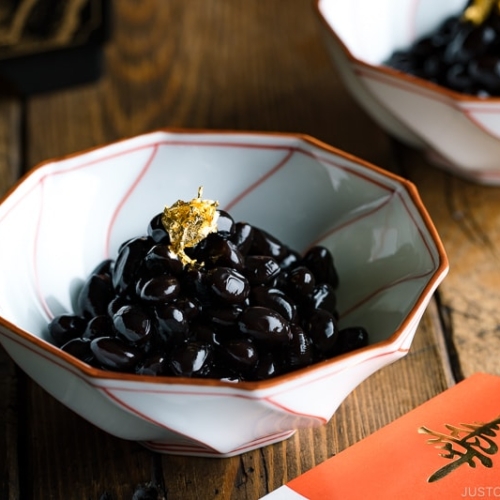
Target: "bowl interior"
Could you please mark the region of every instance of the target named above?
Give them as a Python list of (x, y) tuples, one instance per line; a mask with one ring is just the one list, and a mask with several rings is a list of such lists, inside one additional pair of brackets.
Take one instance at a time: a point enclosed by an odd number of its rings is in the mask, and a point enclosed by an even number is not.
[(301, 253), (314, 244), (326, 245), (332, 252), (341, 278), (338, 293), (341, 325), (361, 324), (369, 330), (372, 343), (387, 339), (415, 309), (420, 299), (443, 268), (440, 249), (424, 209), (417, 197), (402, 180), (307, 138), (274, 134), (172, 133), (161, 131), (141, 136), (40, 166), (32, 171), (0, 204), (0, 318), (42, 339), (46, 339), (46, 325), (52, 316), (71, 310), (77, 292), (92, 269), (104, 258), (115, 258), (119, 245), (129, 238), (145, 234), (148, 222), (156, 214), (179, 199), (188, 200), (195, 197), (199, 186), (203, 186), (203, 198), (218, 200), (220, 208), (228, 211), (236, 221), (243, 220), (266, 230)]
[(321, 14), (329, 25), (345, 46), (352, 56), (366, 63), (374, 65), (382, 64), (395, 50), (406, 48), (416, 39), (432, 31), (447, 17), (462, 11), (468, 0), (380, 0), (376, 2), (369, 0), (319, 0), (317, 5)]

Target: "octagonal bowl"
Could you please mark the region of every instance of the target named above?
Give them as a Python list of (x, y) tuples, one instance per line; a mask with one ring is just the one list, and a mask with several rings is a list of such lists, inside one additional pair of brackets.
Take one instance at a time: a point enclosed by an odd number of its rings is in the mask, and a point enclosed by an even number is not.
[(449, 17), (461, 14), (468, 2), (464, 0), (387, 0), (381, 3), (368, 0), (315, 0), (313, 6), (319, 20), (326, 47), (348, 90), (363, 109), (387, 132), (404, 143), (423, 152), (434, 165), (474, 182), (490, 185), (500, 185), (500, 97), (480, 97), (454, 91), (426, 80), (389, 67), (385, 63), (395, 51), (406, 50), (417, 40), (432, 33)]
[[(367, 377), (406, 354), (431, 296), (449, 270), (444, 248), (413, 184), (308, 136), (294, 134), (180, 130), (160, 130), (37, 165), (3, 197), (0, 206), (0, 342), (15, 362), (42, 388), (86, 420), (116, 437), (137, 441), (158, 452), (218, 457), (231, 456), (288, 438), (299, 428), (326, 424), (346, 396)], [(47, 324), (56, 316), (71, 311), (76, 297), (90, 272), (101, 260), (115, 257), (122, 242), (144, 233), (152, 216), (179, 199), (191, 199), (201, 184), (207, 197), (215, 200), (236, 219), (261, 227), (300, 253), (317, 244), (326, 246), (333, 254), (339, 275), (338, 310), (340, 326), (361, 325), (369, 332), (369, 346), (267, 380), (239, 382), (189, 377), (158, 376), (110, 371), (94, 367), (66, 353), (51, 342)]]

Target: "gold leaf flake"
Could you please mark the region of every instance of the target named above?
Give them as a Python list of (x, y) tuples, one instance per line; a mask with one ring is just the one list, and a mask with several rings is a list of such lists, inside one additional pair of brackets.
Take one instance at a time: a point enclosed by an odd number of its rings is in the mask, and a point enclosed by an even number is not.
[(199, 187), (197, 197), (188, 202), (180, 200), (176, 201), (171, 207), (166, 206), (163, 212), (162, 223), (170, 237), (170, 250), (177, 255), (184, 265), (190, 264), (194, 264), (196, 261), (185, 254), (185, 249), (193, 247), (205, 238), (210, 234), (217, 231), (217, 224), (218, 214), (217, 209), (218, 205), (217, 201), (201, 199), (203, 188)]

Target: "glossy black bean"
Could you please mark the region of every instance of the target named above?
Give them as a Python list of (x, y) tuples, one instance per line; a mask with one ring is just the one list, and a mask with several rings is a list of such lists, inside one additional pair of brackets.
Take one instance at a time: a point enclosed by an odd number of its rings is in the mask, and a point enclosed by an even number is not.
[(289, 250), (286, 256), (281, 260), (279, 264), (282, 270), (288, 270), (299, 264), (301, 260), (301, 255), (297, 252), (289, 249)]
[(223, 343), (224, 358), (229, 368), (230, 368), (241, 374), (245, 374), (251, 371), (257, 364), (259, 357), (257, 349), (253, 341), (247, 338), (233, 338)]
[(305, 325), (305, 331), (311, 339), (316, 350), (322, 355), (329, 355), (332, 351), (338, 339), (339, 333), (337, 321), (333, 314), (321, 309), (317, 309), (309, 317)]
[(212, 325), (197, 323), (195, 323), (190, 326), (190, 331), (192, 338), (202, 342), (207, 343), (212, 346), (215, 347), (221, 346), (225, 338), (225, 335), (221, 334), (218, 329)]
[(327, 283), (331, 285), (335, 290), (339, 284), (339, 280), (332, 253), (325, 247), (321, 246), (314, 246), (307, 251), (302, 260), (302, 265), (306, 266), (313, 274), (315, 278), (316, 284)]
[(330, 284), (326, 283), (321, 283), (323, 284), (316, 285), (310, 295), (310, 299), (311, 301), (310, 306), (314, 309), (323, 309), (333, 314), (336, 310), (337, 300), (336, 291)]
[(216, 222), (217, 226), (217, 233), (225, 237), (230, 237), (234, 233), (235, 227), (235, 222), (232, 216), (227, 212), (218, 208), (218, 217)]
[(306, 301), (307, 299), (312, 293), (316, 284), (315, 278), (312, 272), (306, 266), (299, 266), (292, 269), (288, 274), (286, 289), (289, 294), (295, 299), (299, 301)]
[(84, 284), (79, 294), (77, 300), (79, 313), (85, 317), (90, 318), (99, 315), (106, 314), (109, 302), (115, 297), (115, 293), (110, 276), (106, 274), (91, 274)]
[(180, 292), (180, 282), (176, 277), (162, 274), (164, 275), (158, 275), (145, 280), (139, 280), (136, 285), (136, 295), (143, 301), (152, 304), (164, 303), (171, 302), (177, 298)]
[(406, 73), (412, 74), (415, 72), (417, 65), (415, 60), (412, 55), (404, 51), (395, 51), (387, 60), (385, 64), (393, 68)]
[(229, 305), (220, 306), (216, 305), (208, 307), (204, 309), (204, 315), (208, 323), (216, 327), (224, 327), (224, 328), (236, 326), (239, 318), (243, 310), (242, 306), (238, 304), (227, 304)]
[(114, 265), (114, 260), (112, 259), (106, 259), (102, 261), (91, 271), (90, 275), (98, 274), (101, 274), (111, 276)]
[(500, 92), (500, 56), (485, 55), (469, 62), (468, 71), (472, 78), (480, 84), (495, 92)]
[(138, 365), (135, 370), (136, 374), (155, 376), (167, 376), (172, 374), (169, 364), (169, 361), (165, 354), (161, 353), (157, 353), (147, 358)]
[(61, 346), (61, 350), (67, 353), (88, 364), (93, 364), (94, 360), (94, 356), (90, 347), (91, 339), (75, 338)]
[(461, 58), (460, 62), (467, 63), (471, 58), (475, 58), (480, 56), (487, 52), (489, 48), (498, 38), (493, 27), (485, 23), (483, 23), (475, 27), (468, 33), (463, 42)]
[(443, 62), (442, 53), (431, 54), (423, 63), (422, 68), (422, 77), (439, 84), (446, 84), (446, 75), (448, 71), (449, 66)]
[(90, 346), (92, 353), (99, 364), (106, 369), (116, 371), (131, 371), (141, 358), (141, 352), (137, 347), (133, 346), (117, 337), (101, 337), (92, 340)]
[(264, 285), (269, 283), (281, 272), (281, 268), (277, 261), (273, 257), (262, 255), (250, 255), (245, 258), (245, 268), (243, 272), (244, 275), (252, 286)]
[(266, 380), (278, 376), (284, 372), (282, 360), (275, 353), (267, 352), (260, 355), (255, 367), (251, 375), (250, 379), (255, 380)]
[(108, 305), (107, 312), (108, 316), (111, 317), (122, 307), (125, 305), (129, 305), (130, 301), (126, 298), (122, 296), (118, 295), (112, 299)]
[(444, 49), (443, 58), (446, 64), (465, 63), (472, 55), (464, 46), (469, 34), (473, 31), (474, 27), (468, 23), (464, 23), (461, 27), (461, 29), (456, 32), (454, 37), (452, 38)]
[(188, 322), (193, 322), (200, 314), (202, 310), (202, 306), (199, 300), (193, 297), (180, 297), (176, 299), (174, 305), (180, 309), (181, 309), (184, 314), (185, 318)]
[(241, 303), (245, 301), (250, 292), (250, 286), (247, 279), (241, 274), (232, 268), (224, 267), (217, 267), (207, 272), (206, 276), (208, 287), (216, 297), (227, 303)]
[(335, 354), (342, 354), (346, 353), (351, 352), (356, 349), (364, 347), (368, 345), (369, 338), (367, 330), (365, 328), (357, 326), (358, 327), (349, 327), (341, 329), (339, 332), (337, 343), (335, 347)]
[(154, 326), (150, 316), (137, 306), (133, 305), (127, 305), (122, 307), (116, 312), (112, 318), (112, 321), (114, 328), (119, 336), (129, 342), (134, 343), (142, 343), (148, 340), (153, 334), (154, 330)]
[(82, 336), (83, 339), (87, 339), (91, 340), (98, 337), (110, 336), (114, 336), (113, 325), (110, 317), (106, 314), (96, 316), (90, 319)]
[(462, 24), (458, 16), (450, 16), (445, 19), (438, 27), (435, 32), (430, 35), (432, 39), (434, 46), (438, 49), (442, 48), (448, 45), (453, 39), (461, 28)]
[(211, 368), (212, 356), (212, 348), (208, 343), (192, 341), (180, 345), (173, 350), (170, 357), (169, 365), (175, 375), (183, 377), (206, 376), (209, 372)]
[(163, 213), (157, 213), (150, 221), (147, 227), (147, 233), (149, 237), (157, 243), (160, 243), (168, 245), (170, 243), (170, 239), (169, 235), (164, 226), (162, 222)]
[(474, 81), (472, 77), (468, 74), (467, 69), (464, 64), (454, 64), (448, 68), (445, 77), (445, 85), (454, 90), (461, 92), (468, 92), (473, 86)]
[(238, 248), (240, 252), (243, 256), (247, 255), (252, 245), (253, 237), (253, 226), (245, 222), (237, 222), (234, 227), (234, 231), (230, 237), (230, 239)]
[(256, 255), (264, 255), (272, 257), (278, 262), (281, 262), (288, 254), (288, 249), (278, 238), (259, 228), (254, 227), (252, 245), (250, 249), (250, 253)]
[(151, 276), (157, 274), (169, 274), (175, 276), (179, 276), (183, 270), (183, 265), (179, 258), (169, 250), (168, 244), (156, 244), (148, 251), (143, 260), (142, 266), (146, 272), (144, 274)]
[(277, 312), (289, 322), (294, 322), (297, 318), (297, 307), (294, 301), (286, 295), (284, 291), (278, 288), (262, 286), (252, 288), (251, 297), (252, 305), (267, 307)]
[(290, 323), (278, 313), (270, 308), (259, 306), (252, 306), (245, 309), (240, 316), (238, 322), (239, 329), (244, 335), (259, 341), (270, 344), (282, 344), (288, 342), (290, 335)]
[(218, 234), (213, 234), (206, 238), (203, 245), (199, 245), (199, 250), (194, 252), (194, 256), (198, 262), (203, 262), (205, 268), (224, 267), (230, 267), (240, 271), (244, 268), (244, 259), (235, 243), (225, 238), (223, 238)]
[[(436, 46), (431, 36), (427, 36), (420, 39), (412, 45), (409, 51), (410, 53), (407, 57), (411, 56), (411, 60), (414, 61), (413, 64), (418, 64), (424, 61), (428, 57), (436, 51)], [(403, 57), (406, 53), (402, 52)]]
[(183, 272), (183, 273), (179, 279), (180, 281), (182, 295), (185, 296), (195, 297), (200, 304), (202, 305), (210, 301), (211, 294), (210, 293), (209, 286), (206, 282), (206, 274), (197, 268), (189, 268)]
[(286, 354), (287, 368), (292, 369), (307, 366), (313, 363), (314, 359), (314, 354), (310, 337), (306, 335), (303, 329), (297, 325), (291, 325), (291, 338), (289, 344), (286, 349)]
[(48, 325), (48, 331), (53, 341), (57, 346), (61, 346), (74, 338), (81, 337), (85, 330), (88, 321), (78, 315), (72, 314), (61, 314), (50, 321)]
[(144, 257), (151, 247), (151, 239), (144, 237), (137, 237), (127, 242), (121, 247), (114, 265), (112, 280), (113, 286), (118, 293), (127, 293), (135, 290), (130, 290), (131, 287), (135, 287), (136, 276), (136, 272), (140, 266)]
[(186, 317), (184, 310), (180, 308), (177, 304), (160, 304), (154, 308), (155, 316), (158, 323), (158, 333), (165, 344), (169, 344), (181, 342), (188, 338), (189, 332), (189, 323)]

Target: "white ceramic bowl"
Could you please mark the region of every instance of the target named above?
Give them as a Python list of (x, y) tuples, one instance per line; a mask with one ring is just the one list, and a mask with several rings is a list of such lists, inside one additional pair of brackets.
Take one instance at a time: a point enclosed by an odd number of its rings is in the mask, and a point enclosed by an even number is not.
[[(445, 276), (449, 266), (441, 242), (413, 184), (311, 138), (302, 135), (161, 130), (40, 165), (29, 172), (0, 202), (0, 341), (15, 362), (43, 388), (82, 417), (117, 437), (138, 441), (158, 452), (212, 456), (231, 456), (287, 438), (299, 427), (320, 425), (328, 421), (344, 398), (365, 378), (407, 353), (420, 319), (435, 289)], [(119, 245), (130, 237), (143, 235), (152, 216), (179, 199), (193, 199), (199, 185), (204, 185), (204, 197), (215, 199), (237, 220), (243, 220), (267, 230), (300, 252), (315, 242), (325, 245), (333, 252), (340, 278), (339, 301), (341, 325), (362, 325), (370, 332), (371, 345), (358, 351), (263, 382), (229, 382), (122, 374), (96, 369), (61, 351), (48, 341), (47, 324), (53, 316), (71, 310), (72, 299), (90, 272), (103, 258), (115, 257)]]
[(314, 7), (320, 19), (326, 45), (334, 64), (352, 95), (371, 117), (389, 133), (408, 145), (423, 150), (433, 163), (456, 174), (479, 183), (500, 185), (500, 98), (480, 98), (455, 92), (422, 79), (411, 76), (383, 65), (394, 50), (408, 48), (415, 39), (433, 31), (448, 16), (462, 13), (467, 0), (387, 0), (380, 1), (366, 0), (315, 0)]

